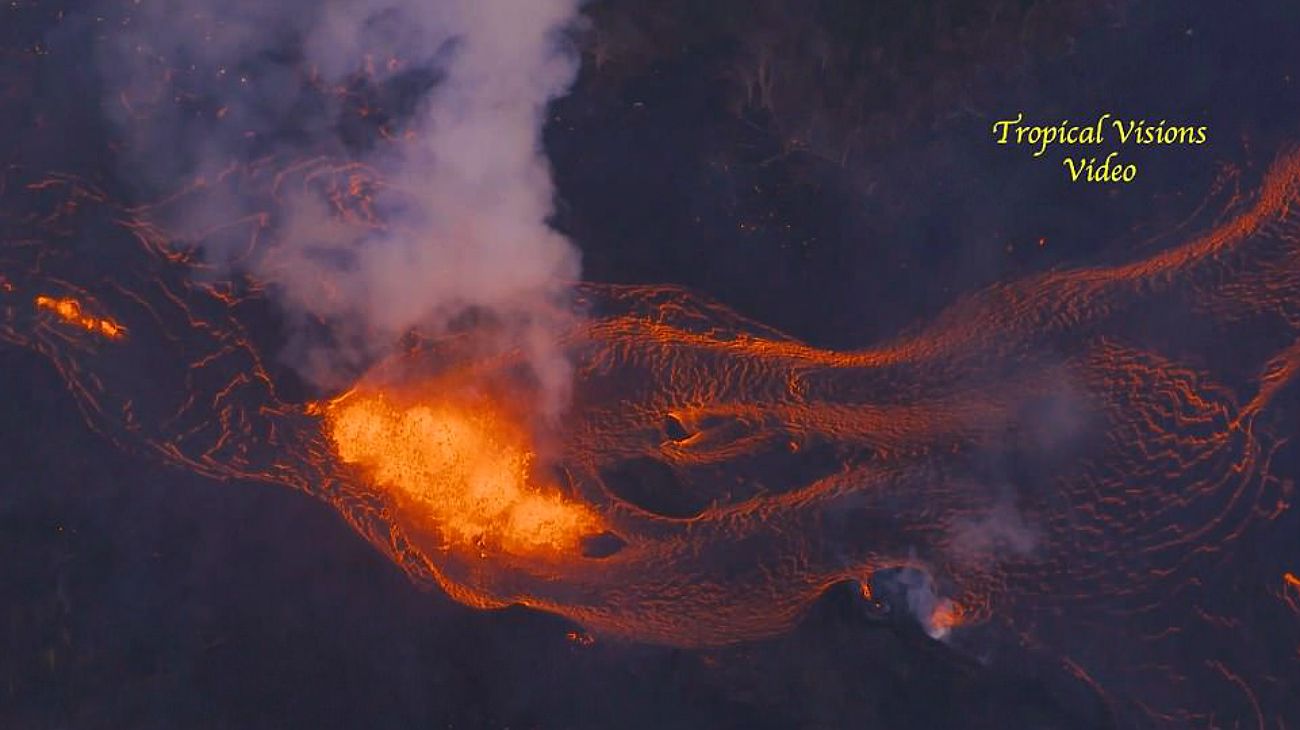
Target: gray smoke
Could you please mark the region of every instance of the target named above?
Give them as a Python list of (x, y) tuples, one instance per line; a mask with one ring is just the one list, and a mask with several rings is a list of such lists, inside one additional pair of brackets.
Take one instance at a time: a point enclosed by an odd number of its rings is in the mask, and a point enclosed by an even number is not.
[(1041, 530), (1026, 519), (1009, 500), (1004, 498), (985, 511), (953, 521), (950, 551), (957, 562), (980, 563), (993, 559), (1029, 556), (1035, 552), (1041, 540)]
[(946, 639), (949, 635), (953, 626), (943, 617), (950, 616), (955, 609), (953, 602), (942, 595), (930, 573), (921, 567), (907, 566), (876, 571), (870, 578), (873, 594), (878, 596), (895, 610), (901, 610), (914, 619), (932, 639)]
[[(581, 21), (578, 0), (336, 0), (317, 3), (252, 0), (138, 0), (128, 15), (98, 32), (97, 66), (106, 91), (106, 108), (120, 127), (122, 174), (145, 194), (160, 194), (198, 179), (210, 181), (233, 163), (318, 156), (362, 163), (384, 182), (373, 190), (380, 226), (347, 219), (309, 188), (285, 192), (256, 252), (248, 254), (246, 237), (204, 236), (202, 255), (222, 272), (244, 271), (267, 285), (291, 321), (324, 325), (328, 342), (303, 336), (287, 352), (294, 366), (320, 384), (338, 384), (348, 371), (389, 348), (413, 326), (437, 333), (470, 314), (494, 322), (491, 347), (524, 351), (551, 410), (562, 404), (569, 375), (555, 338), (568, 323), (567, 295), (580, 270), (576, 248), (548, 225), (555, 193), (540, 138), (549, 102), (570, 87), (579, 63), (569, 37)], [(166, 223), (177, 231), (203, 231), (266, 209), (268, 201), (214, 188)], [(388, 140), (369, 140), (348, 126), (361, 105), (348, 97), (369, 89), (387, 93)]]

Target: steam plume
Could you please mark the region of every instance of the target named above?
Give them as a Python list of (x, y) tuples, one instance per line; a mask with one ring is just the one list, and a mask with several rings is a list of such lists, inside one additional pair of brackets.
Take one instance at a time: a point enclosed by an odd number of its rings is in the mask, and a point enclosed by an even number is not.
[[(414, 325), (437, 332), (469, 314), (493, 320), (496, 346), (523, 349), (551, 409), (563, 401), (568, 370), (554, 340), (567, 315), (566, 293), (580, 272), (576, 248), (548, 225), (554, 192), (540, 137), (548, 103), (572, 84), (578, 59), (564, 36), (579, 22), (579, 0), (340, 0), (318, 3), (247, 0), (144, 0), (103, 40), (98, 54), (110, 112), (121, 124), (125, 178), (148, 192), (161, 192), (239, 161), (278, 156), (322, 155), (365, 163), (383, 179), (373, 196), (381, 227), (342, 219), (318, 195), (304, 190), (283, 199), (258, 251), (248, 257), (246, 239), (203, 238), (204, 256), (224, 271), (243, 270), (268, 283), (290, 320), (303, 324), (289, 353), (295, 367), (317, 382), (329, 384), (390, 346)], [(359, 80), (385, 98), (397, 141), (377, 142), (349, 129), (348, 120), (357, 110), (330, 90), (356, 86)], [(210, 196), (169, 223), (197, 231), (265, 209), (267, 202), (230, 193)], [(323, 324), (327, 336), (306, 336), (310, 322)]]

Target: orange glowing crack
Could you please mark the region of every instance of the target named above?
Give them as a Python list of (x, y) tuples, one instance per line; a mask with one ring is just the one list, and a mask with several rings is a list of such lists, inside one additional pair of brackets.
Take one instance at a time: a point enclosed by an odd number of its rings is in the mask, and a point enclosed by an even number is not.
[(54, 313), (64, 322), (111, 340), (119, 340), (125, 336), (127, 330), (113, 319), (97, 317), (85, 313), (79, 301), (70, 297), (52, 297), (40, 295), (35, 298), (35, 307)]
[(532, 554), (575, 549), (583, 536), (600, 532), (598, 517), (585, 506), (567, 499), (553, 486), (542, 483), (531, 473), (534, 456), (519, 433), (504, 422), (502, 415), (487, 409), (472, 410), (448, 404), (418, 403), (400, 407), (382, 394), (360, 396), (352, 394), (327, 406), (328, 432), (341, 461), (359, 466), (374, 486), (387, 492), (398, 505), (412, 510), (416, 518), (425, 517), (451, 547), (496, 548), (513, 553)]
[[(1283, 585), (1282, 590), (1279, 596), (1286, 604), (1293, 613), (1300, 617), (1300, 578), (1290, 571), (1283, 574)], [(1300, 648), (1297, 648), (1297, 655), (1300, 656)]]

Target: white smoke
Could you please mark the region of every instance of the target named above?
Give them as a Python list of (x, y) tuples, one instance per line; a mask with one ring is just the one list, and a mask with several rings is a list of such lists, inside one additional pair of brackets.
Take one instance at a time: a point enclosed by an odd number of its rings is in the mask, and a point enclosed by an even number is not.
[[(580, 273), (576, 248), (549, 226), (555, 191), (540, 139), (549, 102), (568, 90), (579, 62), (568, 36), (580, 23), (579, 0), (336, 0), (329, 2), (238, 0), (139, 0), (125, 23), (106, 32), (99, 56), (108, 109), (122, 125), (124, 176), (160, 191), (229, 165), (265, 155), (321, 155), (351, 157), (376, 170), (384, 181), (373, 201), (385, 224), (380, 229), (343, 220), (315, 195), (304, 191), (280, 201), (274, 232), (253, 256), (240, 256), (244, 242), (204, 241), (206, 258), (213, 263), (236, 266), (268, 284), (291, 319), (322, 322), (334, 333), (328, 344), (300, 342), (292, 352), (294, 365), (320, 383), (388, 348), (413, 326), (437, 332), (468, 312), (492, 316), (497, 346), (524, 350), (551, 408), (562, 402), (569, 372), (556, 344), (556, 332), (566, 325), (568, 289)], [(427, 85), (404, 118), (399, 140), (367, 147), (350, 146), (341, 137), (338, 104), (321, 105), (319, 89), (344, 87), (364, 71), (369, 83), (380, 84), (423, 69)], [(236, 196), (208, 196), (201, 208), (186, 210), (187, 224), (235, 219), (267, 204)], [(176, 71), (194, 93), (182, 94), (167, 84)], [(220, 105), (220, 118), (202, 111)]]

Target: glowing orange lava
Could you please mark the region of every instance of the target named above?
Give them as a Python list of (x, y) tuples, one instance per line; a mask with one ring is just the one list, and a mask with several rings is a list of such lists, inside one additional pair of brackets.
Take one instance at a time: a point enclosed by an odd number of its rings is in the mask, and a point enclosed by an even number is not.
[(929, 624), (934, 634), (938, 636), (946, 636), (954, 628), (964, 623), (964, 617), (961, 605), (953, 601), (944, 599), (937, 603), (929, 618)]
[(482, 408), (473, 411), (450, 403), (414, 403), (401, 406), (382, 393), (360, 395), (354, 393), (327, 406), (328, 433), (342, 462), (358, 465), (374, 484), (411, 512), (417, 524), (422, 516), (450, 544), (518, 553), (563, 552), (576, 548), (582, 537), (599, 531), (599, 520), (587, 507), (563, 498), (556, 487), (539, 481), (532, 468), (535, 457), (518, 431), (504, 422), (503, 414)]
[(59, 298), (42, 295), (36, 297), (34, 303), (37, 308), (52, 312), (67, 324), (78, 327), (111, 340), (117, 340), (125, 337), (126, 329), (113, 319), (97, 317), (86, 314), (80, 302), (74, 298), (68, 297)]

